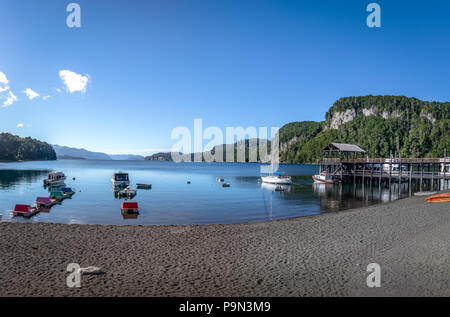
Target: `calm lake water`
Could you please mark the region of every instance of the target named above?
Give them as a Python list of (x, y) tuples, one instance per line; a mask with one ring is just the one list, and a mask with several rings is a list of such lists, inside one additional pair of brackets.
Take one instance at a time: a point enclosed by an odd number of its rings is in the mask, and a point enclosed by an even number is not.
[[(337, 212), (342, 210), (395, 200), (409, 195), (408, 184), (402, 184), (399, 192), (397, 184), (392, 184), (392, 190), (376, 184), (363, 186), (359, 184), (335, 185), (317, 185), (312, 182), (311, 175), (318, 173), (318, 167), (313, 165), (281, 165), (280, 169), (293, 176), (293, 185), (283, 192), (274, 192), (274, 186), (260, 183), (260, 164), (230, 163), (182, 163), (147, 161), (108, 161), (62, 160), (46, 162), (0, 163), (0, 212), (3, 216), (2, 221), (57, 222), (64, 223), (158, 225), (232, 223), (261, 221), (311, 215), (327, 212)], [(13, 217), (11, 211), (16, 204), (32, 204), (38, 196), (49, 196), (48, 190), (42, 186), (42, 181), (50, 171), (62, 171), (67, 175), (66, 185), (75, 189), (77, 194), (55, 206), (47, 213), (41, 213), (30, 219), (19, 217)], [(136, 183), (148, 183), (153, 185), (152, 190), (138, 190), (137, 196), (131, 200), (139, 203), (140, 215), (135, 219), (124, 219), (121, 213), (120, 206), (123, 201), (114, 197), (111, 180), (113, 173), (121, 170), (129, 173), (132, 188), (136, 188)], [(232, 187), (224, 188), (215, 180), (222, 177)]]

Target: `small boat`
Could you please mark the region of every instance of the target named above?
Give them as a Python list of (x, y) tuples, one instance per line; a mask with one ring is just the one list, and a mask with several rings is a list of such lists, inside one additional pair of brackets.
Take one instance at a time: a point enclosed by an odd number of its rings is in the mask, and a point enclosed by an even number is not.
[(16, 204), (14, 209), (13, 211), (13, 215), (16, 216), (22, 216), (28, 218), (29, 218), (39, 213), (39, 209), (37, 207), (33, 207), (29, 205), (17, 204)]
[(45, 186), (64, 183), (64, 182), (66, 179), (66, 177), (64, 173), (62, 172), (51, 172), (46, 179), (43, 180), (44, 186)]
[(219, 182), (224, 182), (224, 179), (222, 178), (216, 178), (216, 181)]
[(128, 187), (126, 187), (126, 188), (118, 192), (117, 195), (119, 198), (123, 198), (130, 199), (136, 196), (137, 192), (137, 190), (135, 189), (131, 189)]
[(138, 182), (137, 187), (139, 189), (151, 189), (152, 187), (152, 185), (150, 184), (139, 184)]
[(70, 197), (75, 194), (75, 192), (72, 188), (64, 187), (65, 188), (61, 188), (61, 192), (63, 193), (63, 196), (68, 197)]
[(56, 191), (51, 191), (50, 194), (50, 199), (58, 200), (62, 200), (64, 196), (62, 192), (63, 191), (58, 191), (54, 190)]
[(332, 184), (336, 183), (335, 182), (332, 177), (332, 175), (327, 173), (328, 172), (323, 172), (320, 174), (312, 176), (313, 179), (315, 183)]
[(227, 183), (223, 183), (222, 186), (222, 187), (227, 188), (231, 186), (231, 185)]
[(262, 182), (272, 184), (283, 184), (287, 185), (292, 184), (292, 180), (290, 176), (288, 176), (283, 173), (279, 172), (276, 172), (272, 174), (274, 175), (264, 176), (266, 177), (261, 177)]
[(114, 187), (120, 187), (124, 188), (129, 186), (130, 184), (129, 177), (128, 173), (125, 173), (120, 171), (116, 173), (115, 173), (111, 179), (112, 182)]
[(124, 202), (123, 204), (122, 202), (121, 209), (122, 213), (129, 214), (139, 214), (139, 207), (137, 202)]
[(416, 192), (415, 191), (414, 196), (430, 196), (438, 193), (435, 191), (422, 191), (420, 192)]
[(436, 194), (429, 197), (425, 199), (425, 202), (435, 203), (439, 203), (450, 202), (450, 193), (439, 193), (441, 194)]
[(55, 200), (55, 204), (58, 202), (60, 202), (68, 198), (72, 197), (72, 195), (76, 192), (70, 191), (72, 192), (64, 192), (61, 190), (57, 191), (51, 191), (50, 194), (50, 199), (51, 199)]
[(37, 197), (35, 202), (37, 207), (41, 209), (42, 208), (50, 208), (55, 204), (56, 200), (52, 199), (51, 199), (48, 197)]

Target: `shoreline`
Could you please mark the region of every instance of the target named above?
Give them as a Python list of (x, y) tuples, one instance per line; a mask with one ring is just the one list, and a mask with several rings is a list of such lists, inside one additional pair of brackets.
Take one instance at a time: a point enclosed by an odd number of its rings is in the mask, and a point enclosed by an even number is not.
[[(372, 206), (332, 213), (251, 223), (171, 226), (151, 226), (0, 222), (0, 296), (305, 296), (450, 296), (450, 214), (448, 204), (429, 204), (420, 196)], [(69, 263), (79, 263), (82, 267), (97, 266), (106, 271), (104, 275), (82, 277), (82, 288), (68, 288), (65, 282), (68, 275), (66, 268)], [(366, 266), (371, 263), (379, 263), (382, 271), (382, 288), (368, 288)]]

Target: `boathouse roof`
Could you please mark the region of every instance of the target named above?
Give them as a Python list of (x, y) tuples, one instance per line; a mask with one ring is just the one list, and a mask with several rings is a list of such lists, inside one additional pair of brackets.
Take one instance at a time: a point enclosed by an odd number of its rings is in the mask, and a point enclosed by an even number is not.
[(335, 143), (330, 143), (321, 151), (326, 152), (352, 152), (365, 153), (366, 151), (362, 149), (358, 146), (353, 144)]

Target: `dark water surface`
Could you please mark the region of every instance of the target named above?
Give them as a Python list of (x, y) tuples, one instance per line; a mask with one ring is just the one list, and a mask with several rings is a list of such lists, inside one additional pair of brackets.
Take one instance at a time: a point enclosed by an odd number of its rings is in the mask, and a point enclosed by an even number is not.
[[(386, 186), (353, 184), (339, 185), (314, 185), (310, 176), (318, 172), (318, 167), (313, 165), (281, 165), (280, 169), (293, 176), (293, 185), (288, 187), (285, 192), (276, 192), (273, 186), (260, 183), (260, 164), (230, 163), (182, 163), (147, 161), (109, 161), (63, 160), (49, 162), (0, 163), (0, 212), (4, 221), (58, 222), (63, 223), (104, 224), (130, 224), (153, 225), (231, 223), (261, 221), (311, 215), (327, 212), (334, 212), (398, 199), (409, 195), (408, 184), (402, 184), (399, 191), (398, 184), (392, 184), (391, 192)], [(32, 204), (38, 196), (49, 196), (48, 190), (42, 186), (42, 181), (51, 170), (64, 172), (68, 178), (65, 185), (75, 188), (76, 192), (72, 199), (68, 199), (53, 207), (49, 213), (41, 213), (31, 219), (13, 218), (11, 211), (15, 204)], [(130, 173), (131, 187), (136, 188), (136, 183), (148, 183), (153, 185), (152, 190), (138, 190), (138, 194), (132, 201), (139, 202), (140, 214), (136, 219), (124, 219), (121, 213), (120, 206), (123, 201), (114, 197), (111, 180), (113, 173), (120, 170)], [(215, 180), (222, 177), (232, 187), (224, 188)]]

